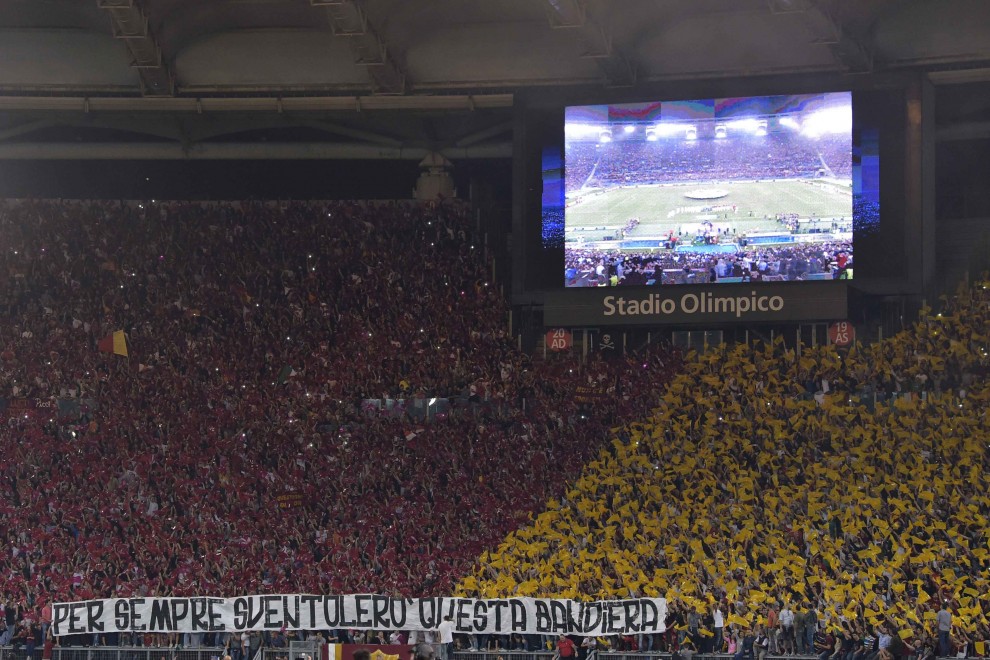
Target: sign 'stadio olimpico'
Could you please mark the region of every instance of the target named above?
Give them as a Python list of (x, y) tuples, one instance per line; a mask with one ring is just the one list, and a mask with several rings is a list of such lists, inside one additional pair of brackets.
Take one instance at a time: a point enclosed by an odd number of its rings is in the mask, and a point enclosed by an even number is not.
[(750, 322), (775, 322), (843, 319), (847, 313), (847, 285), (843, 282), (824, 281), (795, 284), (757, 285), (719, 285), (709, 286), (586, 288), (548, 292), (545, 299), (544, 318), (546, 325), (558, 326), (650, 325)]
[(665, 298), (659, 294), (651, 294), (644, 298), (635, 298), (627, 299), (621, 296), (607, 296), (603, 301), (605, 316), (617, 315), (621, 316), (673, 314), (679, 311), (687, 314), (726, 313), (734, 313), (738, 319), (751, 311), (776, 312), (783, 311), (785, 304), (784, 299), (780, 295), (766, 296), (757, 296), (755, 291), (751, 291), (749, 296), (717, 296), (709, 292), (700, 294), (688, 293), (680, 297), (679, 301), (675, 298)]

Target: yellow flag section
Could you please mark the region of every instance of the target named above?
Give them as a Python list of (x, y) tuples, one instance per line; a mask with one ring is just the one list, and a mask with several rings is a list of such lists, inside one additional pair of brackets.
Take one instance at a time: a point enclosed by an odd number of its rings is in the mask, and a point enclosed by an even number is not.
[(523, 596), (593, 599), (665, 596), (672, 607), (705, 610), (724, 596), (732, 606), (730, 624), (742, 627), (765, 622), (766, 606), (779, 602), (823, 604), (827, 618), (889, 624), (898, 634), (929, 627), (942, 600), (950, 600), (957, 626), (969, 631), (986, 618), (990, 572), (990, 487), (986, 469), (990, 392), (983, 377), (970, 377), (988, 363), (990, 297), (983, 282), (944, 302), (942, 315), (923, 310), (919, 323), (883, 343), (839, 353), (832, 347), (803, 348), (800, 359), (781, 344), (723, 347), (689, 360), (686, 371), (673, 382), (651, 418), (617, 431), (615, 439), (569, 488), (495, 549), (485, 553), (459, 585), (458, 594), (485, 598)]

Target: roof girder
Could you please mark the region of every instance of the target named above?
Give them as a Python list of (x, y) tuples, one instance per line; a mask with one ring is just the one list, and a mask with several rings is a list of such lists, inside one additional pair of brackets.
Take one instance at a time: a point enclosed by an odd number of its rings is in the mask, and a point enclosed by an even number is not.
[(405, 94), (407, 87), (407, 78), (403, 65), (390, 49), (378, 30), (369, 19), (360, 0), (310, 0), (313, 7), (324, 7), (334, 36), (347, 38), (355, 59), (355, 64), (366, 68), (374, 94)]
[(579, 33), (583, 45), (585, 49), (581, 57), (593, 58), (605, 76), (607, 83), (614, 86), (632, 86), (636, 81), (636, 70), (630, 61), (614, 47), (612, 34), (608, 26), (593, 17), (589, 11), (589, 0), (544, 0), (544, 5), (551, 29), (571, 29)]
[(164, 60), (161, 48), (153, 32), (150, 28), (148, 18), (135, 0), (98, 0), (98, 6), (107, 12), (110, 17), (113, 37), (124, 41), (131, 56), (130, 66), (137, 71), (141, 83), (142, 95), (147, 96), (175, 96), (175, 80), (170, 68)]

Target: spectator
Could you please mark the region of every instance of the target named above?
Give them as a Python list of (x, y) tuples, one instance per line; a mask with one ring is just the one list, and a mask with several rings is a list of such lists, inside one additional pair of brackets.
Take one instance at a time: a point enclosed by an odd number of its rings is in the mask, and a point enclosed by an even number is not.
[(755, 660), (756, 642), (756, 637), (752, 630), (744, 630), (741, 639), (736, 649), (735, 660)]
[(812, 647), (812, 653), (817, 656), (819, 660), (827, 660), (833, 656), (837, 651), (836, 642), (836, 638), (831, 631), (821, 630), (815, 633)]
[(937, 615), (936, 624), (938, 635), (939, 655), (947, 658), (950, 654), (950, 636), (952, 629), (952, 616), (947, 603), (943, 601)]
[(437, 634), (440, 645), (440, 656), (442, 660), (450, 660), (451, 656), (451, 649), (453, 642), (453, 620), (448, 614), (438, 626)]
[(557, 643), (556, 641), (557, 652), (560, 658), (572, 658), (577, 656), (577, 649), (575, 643), (568, 637), (565, 634), (561, 633), (558, 638)]
[(791, 653), (796, 654), (800, 651), (796, 644), (795, 628), (797, 619), (797, 615), (790, 609), (789, 605), (785, 602), (779, 614), (780, 632), (778, 639), (781, 646), (781, 652), (785, 654)]
[(754, 639), (754, 645), (755, 660), (764, 660), (770, 651), (770, 639), (762, 628), (758, 626), (756, 632)]
[(414, 646), (412, 656), (414, 660), (434, 660), (435, 656), (435, 652), (431, 644), (421, 643)]

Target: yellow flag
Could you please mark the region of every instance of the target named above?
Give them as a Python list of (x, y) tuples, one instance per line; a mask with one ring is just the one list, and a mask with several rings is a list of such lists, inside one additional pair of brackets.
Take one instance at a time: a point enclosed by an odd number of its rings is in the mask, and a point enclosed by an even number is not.
[(732, 614), (727, 617), (728, 623), (736, 625), (745, 628), (749, 627), (750, 623), (747, 619), (743, 617), (736, 614)]

